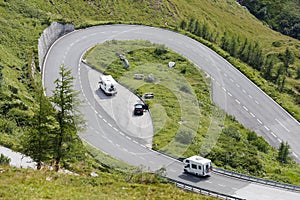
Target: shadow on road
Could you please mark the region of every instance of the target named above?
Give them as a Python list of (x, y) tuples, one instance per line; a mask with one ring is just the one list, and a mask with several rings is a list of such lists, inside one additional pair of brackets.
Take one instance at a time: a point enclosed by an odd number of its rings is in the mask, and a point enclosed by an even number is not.
[(114, 95), (109, 96), (104, 93), (101, 89), (97, 89), (96, 91), (95, 89), (95, 94), (101, 99), (111, 99), (115, 97)]
[(210, 177), (208, 176), (204, 177), (196, 176), (191, 174), (185, 173), (183, 173), (178, 176), (178, 177), (184, 180), (189, 181), (194, 183), (203, 182), (209, 180)]

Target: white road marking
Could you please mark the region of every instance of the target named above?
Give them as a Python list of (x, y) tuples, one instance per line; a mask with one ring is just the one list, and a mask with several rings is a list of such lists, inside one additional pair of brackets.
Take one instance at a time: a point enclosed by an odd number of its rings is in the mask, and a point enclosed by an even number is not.
[(227, 77), (227, 75), (228, 74), (224, 73), (224, 76)]
[(204, 182), (209, 183), (213, 183), (211, 181), (207, 180)]
[(288, 132), (290, 132), (290, 130), (285, 127), (278, 119), (275, 119), (275, 121), (276, 121)]
[(221, 85), (217, 80), (216, 84), (219, 86), (221, 86)]
[(248, 108), (244, 106), (243, 105), (243, 109), (247, 111), (248, 111)]
[(237, 84), (236, 85), (239, 89), (240, 86)]
[(131, 138), (127, 136), (125, 137), (129, 140), (131, 140)]
[(125, 134), (123, 132), (119, 131), (120, 135), (125, 136)]
[(138, 157), (141, 158), (143, 160), (145, 160), (145, 158), (140, 156)]
[(255, 102), (256, 104), (260, 104), (259, 103), (256, 99)]
[(226, 90), (223, 86), (222, 88), (226, 93)]
[(108, 142), (111, 143), (112, 143), (112, 140), (108, 139)]
[(111, 127), (113, 126), (109, 123), (106, 123)]
[(115, 145), (119, 148), (121, 146), (118, 144)]
[(220, 71), (221, 71), (221, 69), (217, 67), (217, 70)]
[(225, 185), (221, 184), (217, 184), (221, 187), (225, 187)]
[(297, 158), (298, 158), (298, 155), (294, 152), (292, 152), (293, 155)]
[(264, 124), (264, 128), (268, 131), (271, 130), (265, 125)]
[(231, 77), (230, 80), (231, 82), (235, 82), (234, 81)]
[(262, 121), (261, 120), (257, 118), (257, 120), (261, 125), (262, 123)]
[(236, 98), (235, 100), (239, 105), (240, 103)]
[(241, 91), (244, 91), (242, 92), (246, 94), (246, 92), (244, 89)]
[(247, 96), (251, 99), (254, 98), (250, 95)]
[(282, 140), (281, 139), (277, 138), (277, 139), (281, 144)]
[(137, 144), (138, 144), (138, 142), (134, 140), (132, 141)]
[(215, 78), (212, 77), (211, 78), (214, 82)]
[(129, 151), (125, 148), (122, 149), (127, 152)]
[(251, 112), (250, 111), (250, 115), (255, 118), (255, 115)]
[(112, 128), (116, 131), (118, 131), (118, 129), (114, 127)]
[(276, 139), (277, 137), (272, 131), (271, 133)]
[(141, 144), (140, 145), (141, 147), (146, 148), (146, 146)]
[(106, 123), (107, 123), (107, 120), (105, 119), (102, 120)]
[(232, 94), (228, 92), (227, 93), (231, 98), (232, 96)]

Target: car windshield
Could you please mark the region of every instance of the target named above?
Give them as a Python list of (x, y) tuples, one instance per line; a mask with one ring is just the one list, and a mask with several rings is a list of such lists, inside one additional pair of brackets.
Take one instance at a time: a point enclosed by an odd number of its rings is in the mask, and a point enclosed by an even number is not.
[(140, 104), (136, 104), (135, 107), (137, 109), (142, 109), (143, 107), (144, 106)]

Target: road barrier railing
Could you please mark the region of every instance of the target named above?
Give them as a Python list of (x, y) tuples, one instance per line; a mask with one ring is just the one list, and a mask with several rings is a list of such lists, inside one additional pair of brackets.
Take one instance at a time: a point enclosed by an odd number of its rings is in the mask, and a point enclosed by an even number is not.
[(243, 198), (241, 198), (225, 194), (224, 194), (217, 192), (206, 189), (205, 189), (188, 184), (178, 181), (173, 179), (167, 178), (169, 181), (175, 183), (176, 186), (182, 189), (193, 192), (208, 196), (210, 196), (222, 199), (231, 200), (246, 200)]
[(214, 166), (213, 171), (214, 173), (218, 173), (221, 174), (226, 175), (240, 179), (244, 179), (245, 180), (262, 184), (285, 189), (290, 190), (296, 192), (300, 192), (300, 186), (293, 185), (291, 184), (287, 184), (270, 180), (251, 176), (227, 170), (215, 167)]

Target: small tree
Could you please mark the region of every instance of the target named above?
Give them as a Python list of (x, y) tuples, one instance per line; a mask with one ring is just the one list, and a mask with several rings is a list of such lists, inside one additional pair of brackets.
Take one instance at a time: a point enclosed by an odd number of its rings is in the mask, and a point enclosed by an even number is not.
[(79, 105), (78, 94), (75, 90), (72, 89), (74, 77), (71, 75), (71, 71), (61, 65), (59, 73), (60, 77), (54, 81), (56, 86), (53, 92), (51, 99), (57, 110), (56, 119), (59, 125), (54, 137), (55, 145), (54, 151), (55, 167), (56, 172), (59, 170), (61, 161), (76, 153), (80, 154), (80, 147), (82, 148), (81, 141), (76, 133), (81, 129), (83, 124), (84, 124), (82, 116), (78, 110)]
[(289, 151), (290, 147), (288, 143), (287, 142), (283, 143), (285, 142), (281, 142), (278, 152), (278, 156), (277, 158), (279, 162), (283, 163), (287, 163), (288, 161)]
[(22, 139), (22, 144), (23, 152), (31, 157), (37, 164), (37, 169), (41, 169), (42, 162), (48, 161), (52, 158), (53, 148), (53, 139), (52, 134), (57, 124), (54, 117), (54, 110), (50, 102), (46, 96), (44, 96), (44, 91), (40, 90), (37, 95), (39, 106), (35, 109), (35, 113), (31, 120), (31, 127), (27, 129)]

